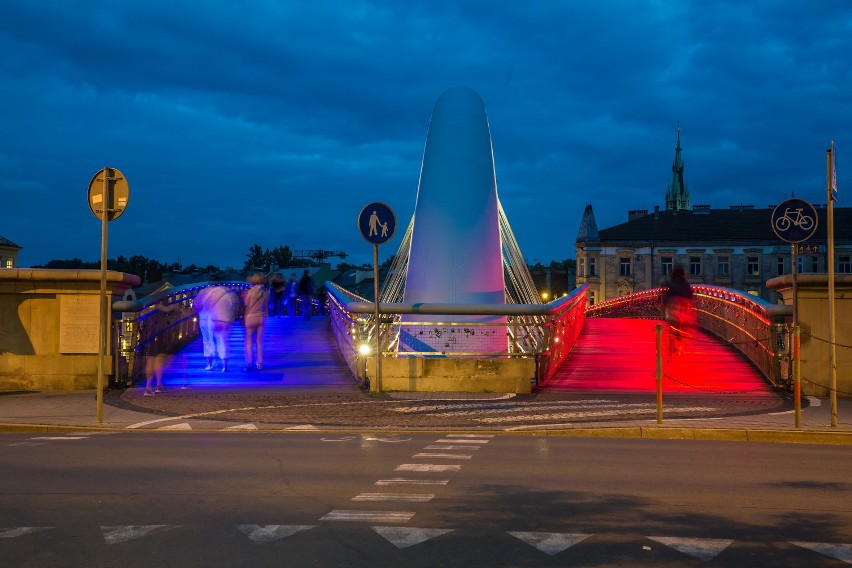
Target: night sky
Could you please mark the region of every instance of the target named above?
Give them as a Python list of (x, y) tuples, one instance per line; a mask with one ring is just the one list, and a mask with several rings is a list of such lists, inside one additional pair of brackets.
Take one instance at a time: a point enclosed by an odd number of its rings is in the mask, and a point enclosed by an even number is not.
[(421, 158), (433, 104), (444, 90), (463, 84), (483, 98), (491, 127), (499, 196), (528, 263), (570, 258), (585, 204), (592, 203), (600, 229), (627, 221), (627, 210), (663, 206), (680, 122), (686, 177), (694, 205), (774, 204), (793, 196), (825, 204), (825, 149), (835, 139), (840, 206), (852, 204), (852, 5), (847, 0), (518, 2), (214, 1), (148, 1), (2, 0), (0, 12), (0, 234), (21, 246), (20, 267), (73, 257), (96, 261), (100, 254), (100, 224), (86, 205), (90, 178), (105, 165), (122, 170), (130, 184), (130, 203), (124, 215), (110, 224), (109, 257), (139, 255), (163, 261), (241, 267), (250, 246), (345, 250), (351, 263), (370, 262), (373, 251), (356, 230), (356, 214), (370, 201), (384, 201), (397, 212), (398, 235), (379, 250), (382, 259), (393, 253), (414, 210)]

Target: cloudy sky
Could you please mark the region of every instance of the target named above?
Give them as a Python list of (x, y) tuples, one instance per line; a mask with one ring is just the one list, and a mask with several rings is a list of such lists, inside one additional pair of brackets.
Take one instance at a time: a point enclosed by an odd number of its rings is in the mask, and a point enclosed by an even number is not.
[(689, 1), (667, 0), (525, 2), (453, 1), (404, 2), (247, 0), (242, 1), (2, 0), (0, 14), (0, 234), (21, 246), (21, 267), (61, 258), (99, 259), (101, 226), (87, 207), (87, 187), (92, 176), (105, 165), (122, 170), (130, 184), (130, 203), (124, 215), (110, 224), (109, 257), (142, 255), (162, 261), (241, 267), (250, 246), (344, 250), (356, 263), (371, 261), (372, 250), (356, 230), (356, 214), (370, 201), (384, 201), (395, 210), (401, 230), (381, 251), (382, 258), (394, 253), (415, 205), (421, 157), (433, 104), (446, 89), (462, 84), (476, 90), (485, 102), (491, 128), (499, 195), (527, 261), (570, 258), (584, 206), (592, 203), (600, 229), (626, 221), (628, 210), (663, 205), (680, 121), (686, 174), (693, 204), (767, 206), (792, 196), (825, 203), (825, 151), (831, 139), (837, 142), (841, 205), (852, 202), (852, 4), (844, 0)]

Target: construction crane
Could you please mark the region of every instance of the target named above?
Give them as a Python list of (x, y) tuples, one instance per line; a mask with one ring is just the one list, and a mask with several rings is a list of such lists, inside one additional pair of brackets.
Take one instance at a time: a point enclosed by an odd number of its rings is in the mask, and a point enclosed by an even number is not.
[(306, 250), (296, 250), (292, 251), (292, 258), (309, 258), (321, 263), (326, 259), (332, 257), (337, 257), (344, 259), (349, 255), (342, 251), (332, 251), (321, 249), (310, 249)]

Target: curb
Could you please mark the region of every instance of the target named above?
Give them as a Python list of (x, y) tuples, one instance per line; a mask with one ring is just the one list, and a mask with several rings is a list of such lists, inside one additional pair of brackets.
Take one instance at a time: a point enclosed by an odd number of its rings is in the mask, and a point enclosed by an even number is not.
[(647, 427), (579, 428), (567, 429), (551, 429), (516, 431), (492, 430), (475, 430), (460, 428), (437, 429), (433, 428), (413, 429), (387, 428), (355, 428), (347, 427), (298, 430), (283, 428), (273, 428), (247, 431), (204, 428), (189, 430), (130, 429), (113, 426), (86, 426), (39, 424), (0, 423), (0, 433), (69, 433), (73, 432), (154, 433), (168, 434), (172, 433), (279, 434), (413, 434), (427, 434), (444, 435), (449, 432), (461, 433), (489, 434), (497, 436), (610, 438), (620, 439), (690, 440), (832, 445), (852, 445), (852, 432), (842, 431), (809, 431), (766, 429)]

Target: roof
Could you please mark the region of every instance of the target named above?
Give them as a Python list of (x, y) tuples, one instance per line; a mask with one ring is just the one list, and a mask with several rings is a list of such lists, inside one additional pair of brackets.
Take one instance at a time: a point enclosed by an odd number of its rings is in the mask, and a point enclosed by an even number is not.
[[(743, 208), (733, 208), (701, 211), (660, 211), (599, 231), (599, 243), (693, 243), (700, 244), (715, 243), (782, 244), (786, 242), (776, 236), (771, 226), (771, 219), (774, 208), (755, 209)], [(852, 243), (852, 208), (834, 208), (834, 240)], [(817, 208), (819, 220), (816, 232), (811, 239), (826, 242), (827, 208)]]
[(16, 249), (20, 249), (23, 248), (8, 239), (4, 237), (0, 236), (0, 246), (11, 247), (18, 248)]

